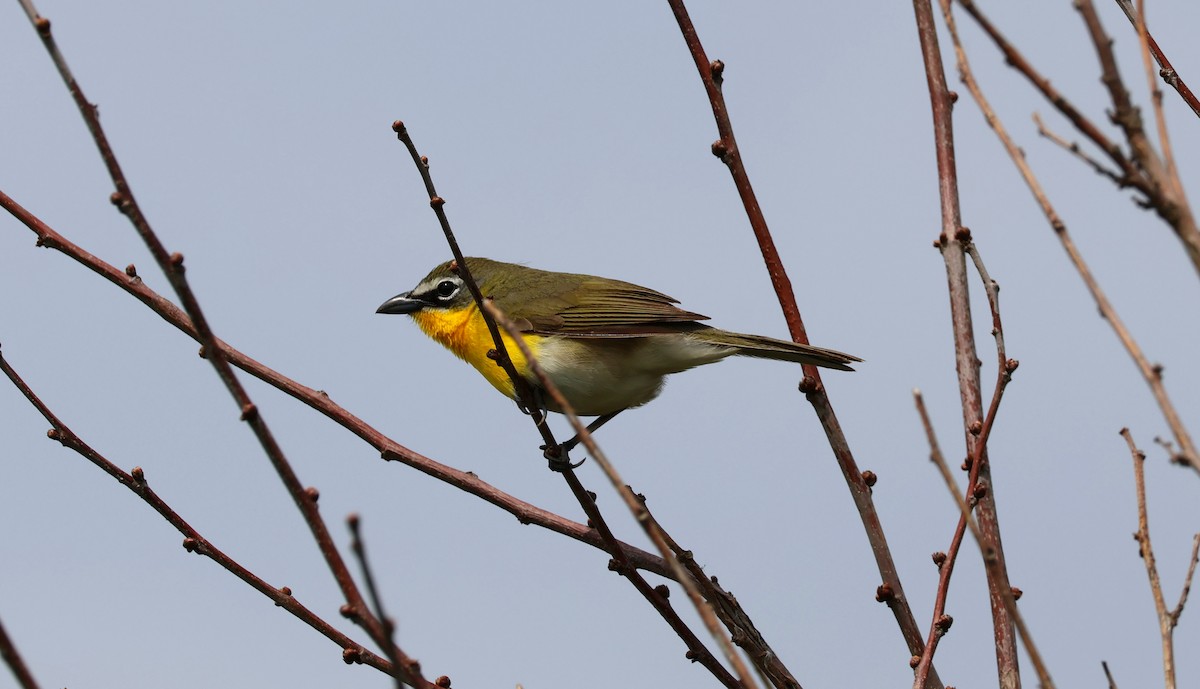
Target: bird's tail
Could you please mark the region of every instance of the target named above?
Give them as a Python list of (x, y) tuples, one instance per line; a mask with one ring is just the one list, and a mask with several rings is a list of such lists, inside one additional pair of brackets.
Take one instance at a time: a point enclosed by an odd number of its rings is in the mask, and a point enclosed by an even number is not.
[(692, 336), (710, 344), (730, 346), (737, 349), (737, 355), (807, 364), (834, 369), (851, 371), (850, 363), (863, 361), (858, 357), (829, 349), (756, 335), (731, 332), (713, 328), (693, 332)]

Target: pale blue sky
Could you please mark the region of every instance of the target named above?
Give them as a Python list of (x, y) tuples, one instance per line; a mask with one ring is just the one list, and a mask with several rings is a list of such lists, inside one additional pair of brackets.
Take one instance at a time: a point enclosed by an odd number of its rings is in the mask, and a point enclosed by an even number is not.
[[(466, 253), (638, 282), (671, 294), (721, 327), (783, 337), (787, 333), (728, 173), (708, 152), (716, 132), (696, 71), (665, 3), (184, 3), (43, 1), (39, 4), (108, 132), (142, 205), (169, 250), (185, 253), (189, 276), (219, 337), (284, 373), (319, 390), (406, 445), (573, 519), (583, 518), (559, 477), (546, 471), (531, 424), (480, 378), (402, 319), (373, 311), (449, 255), (420, 181), (389, 123), (403, 118), (432, 169)], [(963, 455), (943, 263), (930, 244), (940, 230), (928, 98), (909, 3), (692, 3), (690, 11), (710, 56), (726, 61), (726, 94), (745, 159), (815, 343), (863, 356), (859, 372), (825, 377), (860, 466), (880, 474), (874, 495), (919, 624), (927, 628), (937, 578), (929, 553), (947, 548), (957, 512), (931, 465), (910, 392), (922, 388), (951, 461)], [(1102, 686), (1100, 659), (1108, 659), (1121, 686), (1155, 686), (1162, 679), (1156, 621), (1136, 544), (1131, 461), (1117, 430), (1128, 425), (1146, 452), (1152, 529), (1168, 601), (1178, 596), (1191, 534), (1200, 529), (1197, 475), (1168, 465), (1151, 439), (1168, 432), (1145, 385), (1096, 310), (998, 143), (964, 93), (955, 118), (964, 216), (1001, 291), (1009, 355), (1021, 361), (990, 444), (1011, 580), (1025, 592), (1020, 605), (1060, 686)], [(343, 515), (358, 511), (403, 648), (457, 687), (717, 686), (600, 552), (546, 532), (378, 455), (301, 405), (246, 377), (248, 388), (343, 543)], [(339, 649), (212, 564), (182, 551), (178, 534), (114, 481), (43, 437), (47, 425), (10, 386), (0, 388), (0, 616), (44, 687), (389, 686), (376, 671), (342, 665)], [(741, 602), (805, 687), (908, 685), (907, 653), (889, 611), (873, 600), (878, 574), (842, 478), (809, 407), (795, 389), (799, 367), (740, 358), (672, 378), (659, 401), (618, 419), (598, 436), (604, 448), (664, 524)], [(0, 338), (5, 356), (71, 427), (122, 467), (143, 466), (151, 485), (218, 546), (334, 622), (341, 599), (297, 513), (196, 346), (128, 296), (57, 253), (34, 248), (32, 233), (6, 215), (0, 218)], [(963, 19), (976, 72), (1147, 354), (1165, 365), (1168, 388), (1194, 432), (1200, 411), (1196, 274), (1165, 226), (1034, 132), (1031, 111), (1068, 130)], [(68, 237), (114, 265), (137, 264), (147, 284), (169, 291), (138, 238), (107, 201), (111, 187), (79, 116), (17, 2), (0, 4), (0, 188)], [(1107, 101), (1083, 26), (1067, 1), (994, 7), (994, 18), (1074, 102), (1101, 122)], [(936, 659), (946, 683), (979, 688), (995, 682), (990, 624), (977, 549), (968, 543), (956, 573), (948, 611), (956, 620)], [(1180, 72), (1200, 87), (1199, 7), (1151, 2), (1151, 27)], [(1199, 123), (1171, 92), (1165, 97), (1178, 159), (1194, 197)], [(1115, 4), (1099, 3), (1130, 86), (1146, 102), (1134, 37)], [(1176, 633), (1181, 687), (1197, 684), (1200, 601), (1193, 601)], [(594, 465), (580, 471), (624, 539), (644, 541)], [(995, 365), (984, 301), (974, 282), (980, 354), (989, 386)]]

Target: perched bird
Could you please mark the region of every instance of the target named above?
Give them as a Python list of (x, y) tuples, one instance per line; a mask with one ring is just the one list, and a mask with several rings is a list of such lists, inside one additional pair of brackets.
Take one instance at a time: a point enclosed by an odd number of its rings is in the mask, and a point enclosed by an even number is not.
[[(588, 275), (546, 271), (484, 258), (466, 258), (466, 262), (484, 297), (488, 298), (516, 324), (538, 363), (578, 414), (606, 419), (625, 409), (642, 405), (659, 395), (665, 376), (736, 355), (802, 363), (850, 371), (848, 364), (862, 359), (836, 351), (757, 335), (735, 333), (699, 323), (708, 317), (677, 308), (675, 299), (654, 290), (626, 282)], [(496, 347), (477, 306), (452, 260), (435, 267), (415, 288), (384, 301), (376, 313), (411, 315), (423, 332), (471, 364), (500, 392), (515, 399), (514, 386), (506, 373), (487, 353)], [(524, 356), (506, 334), (502, 334), (515, 369), (537, 393), (540, 385)], [(548, 396), (540, 395), (546, 409), (562, 412)]]

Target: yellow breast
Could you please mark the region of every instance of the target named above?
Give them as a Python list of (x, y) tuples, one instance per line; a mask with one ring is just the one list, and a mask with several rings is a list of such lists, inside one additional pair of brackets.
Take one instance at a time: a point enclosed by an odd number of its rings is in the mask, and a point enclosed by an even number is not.
[[(496, 347), (485, 322), (476, 306), (473, 302), (469, 307), (451, 311), (435, 309), (421, 310), (411, 315), (424, 333), (441, 344), (474, 367), (499, 391), (510, 398), (514, 397), (513, 385), (503, 368), (486, 354)], [(531, 377), (526, 360), (519, 348), (502, 329), (501, 338), (518, 374), (528, 379)], [(541, 336), (525, 335), (523, 339), (537, 357)]]

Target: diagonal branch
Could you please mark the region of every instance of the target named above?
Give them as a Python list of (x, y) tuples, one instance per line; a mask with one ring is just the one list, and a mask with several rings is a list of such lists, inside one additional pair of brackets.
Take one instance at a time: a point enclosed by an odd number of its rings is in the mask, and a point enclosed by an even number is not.
[[(757, 242), (793, 340), (806, 345), (809, 341), (792, 287), (749, 179), (734, 133), (722, 89), (724, 62), (709, 60), (689, 16), (683, 0), (668, 0), (685, 42), (692, 56), (710, 103), (720, 138), (712, 146), (712, 152), (728, 167)], [(838, 463), (860, 516), (882, 581), (877, 591), (877, 601), (886, 602), (893, 614), (911, 655), (921, 655), (924, 642), (904, 590), (867, 482), (857, 465), (816, 366), (805, 365), (800, 389), (812, 405)], [(928, 687), (941, 688), (941, 682), (933, 672)]]
[[(1147, 32), (1143, 32), (1146, 37), (1149, 49), (1160, 68), (1159, 75), (1165, 82), (1178, 92), (1180, 96), (1196, 115), (1200, 117), (1200, 102), (1175, 69), (1152, 36)], [(1115, 0), (1136, 30), (1139, 26), (1138, 14), (1130, 0)]]
[(12, 640), (8, 635), (3, 625), (0, 623), (0, 658), (9, 666), (21, 689), (38, 689), (39, 686), (30, 671)]
[[(48, 436), (89, 461), (139, 497), (184, 536), (183, 546), (187, 550), (207, 557), (285, 610), (340, 646), (346, 661), (366, 664), (389, 674), (393, 674), (393, 665), (387, 660), (371, 652), (344, 634), (296, 600), (288, 587), (273, 587), (215, 546), (185, 520), (149, 486), (142, 468), (137, 466), (128, 474), (85, 442), (60, 420), (20, 377), (0, 352), (0, 369), (14, 385), (52, 426)], [(401, 653), (402, 663), (411, 661)], [(420, 686), (433, 686), (426, 683)]]

